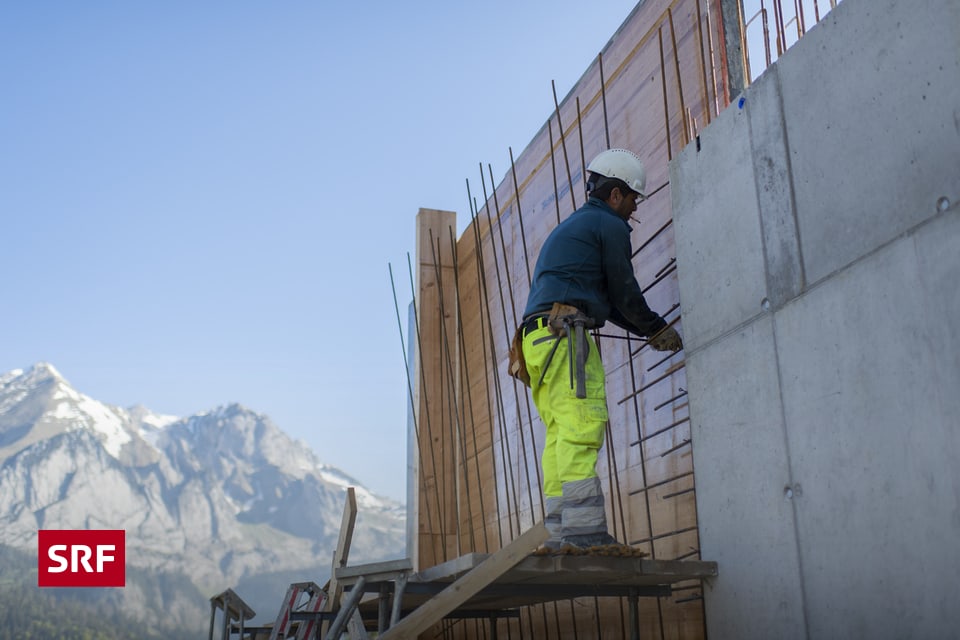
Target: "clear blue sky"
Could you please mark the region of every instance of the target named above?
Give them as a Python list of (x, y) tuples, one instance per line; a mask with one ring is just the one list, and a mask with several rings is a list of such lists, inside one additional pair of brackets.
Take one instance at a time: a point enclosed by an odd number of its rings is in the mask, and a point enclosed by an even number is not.
[(404, 318), (410, 295), (406, 256), (414, 250), (415, 215), (419, 207), (457, 210), (461, 232), (468, 217), (465, 179), (478, 186), (478, 162), (491, 163), (498, 181), (509, 168), (508, 146), (518, 155), (552, 113), (551, 79), (563, 98), (634, 7), (632, 0), (489, 2), (166, 1), (93, 1), (6, 2), (0, 9), (0, 252), (6, 272), (0, 282), (0, 372), (50, 361), (81, 392), (115, 406), (142, 404), (157, 412), (185, 416), (235, 401), (271, 417), (280, 428), (310, 444), (322, 460), (349, 472), (374, 491), (402, 500), (405, 494), (406, 383), (388, 268), (393, 264)]

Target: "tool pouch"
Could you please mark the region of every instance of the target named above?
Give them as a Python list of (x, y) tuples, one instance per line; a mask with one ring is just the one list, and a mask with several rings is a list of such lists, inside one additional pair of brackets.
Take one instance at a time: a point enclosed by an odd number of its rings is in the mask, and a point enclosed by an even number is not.
[(531, 383), (529, 374), (527, 370), (522, 348), (522, 342), (523, 338), (521, 326), (515, 332), (512, 341), (509, 353), (508, 372), (511, 376), (518, 380), (528, 387)]
[(567, 337), (569, 342), (568, 353), (570, 360), (570, 367), (571, 387), (576, 389), (576, 397), (582, 399), (586, 397), (586, 373), (585, 369), (589, 345), (584, 331), (596, 326), (595, 320), (573, 306), (562, 303), (554, 303), (548, 318), (548, 324), (552, 333), (560, 338)]
[(567, 334), (567, 328), (576, 324), (588, 329), (595, 326), (595, 321), (574, 306), (562, 303), (554, 303), (552, 308), (548, 317), (548, 324), (552, 333), (560, 337), (565, 337)]

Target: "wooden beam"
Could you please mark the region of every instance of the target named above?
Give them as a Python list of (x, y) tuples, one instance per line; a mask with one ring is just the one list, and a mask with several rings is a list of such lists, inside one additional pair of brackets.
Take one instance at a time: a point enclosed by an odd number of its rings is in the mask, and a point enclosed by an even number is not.
[(341, 584), (351, 584), (361, 576), (366, 577), (368, 582), (394, 579), (403, 573), (409, 573), (412, 569), (412, 561), (408, 558), (403, 559), (371, 563), (360, 565), (353, 565), (335, 569), (334, 575)]
[(342, 592), (342, 587), (337, 578), (337, 570), (344, 567), (347, 562), (352, 541), (352, 537), (357, 514), (357, 505), (354, 487), (348, 487), (337, 547), (334, 553), (331, 571), (331, 575), (327, 590), (328, 598), (324, 606), (324, 611), (333, 611), (338, 606)]
[(380, 640), (396, 640), (400, 638), (414, 638), (451, 612), (526, 557), (541, 544), (550, 537), (542, 521), (509, 544), (492, 555), (485, 561), (445, 589), (388, 630)]

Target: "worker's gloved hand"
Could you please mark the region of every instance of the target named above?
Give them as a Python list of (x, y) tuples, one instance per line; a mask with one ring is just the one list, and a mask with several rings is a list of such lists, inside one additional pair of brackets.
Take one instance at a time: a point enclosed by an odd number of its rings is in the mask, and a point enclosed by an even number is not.
[(675, 329), (671, 327), (667, 327), (649, 339), (649, 343), (656, 351), (678, 351), (683, 348), (682, 339)]

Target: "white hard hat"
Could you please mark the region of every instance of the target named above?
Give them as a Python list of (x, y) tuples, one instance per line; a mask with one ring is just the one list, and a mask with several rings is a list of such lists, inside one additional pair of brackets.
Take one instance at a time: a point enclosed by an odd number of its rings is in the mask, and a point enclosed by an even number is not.
[(632, 190), (639, 193), (641, 197), (646, 198), (645, 187), (645, 170), (641, 160), (634, 152), (624, 149), (617, 148), (604, 151), (597, 155), (589, 164), (586, 171), (610, 178), (616, 178), (621, 180)]

